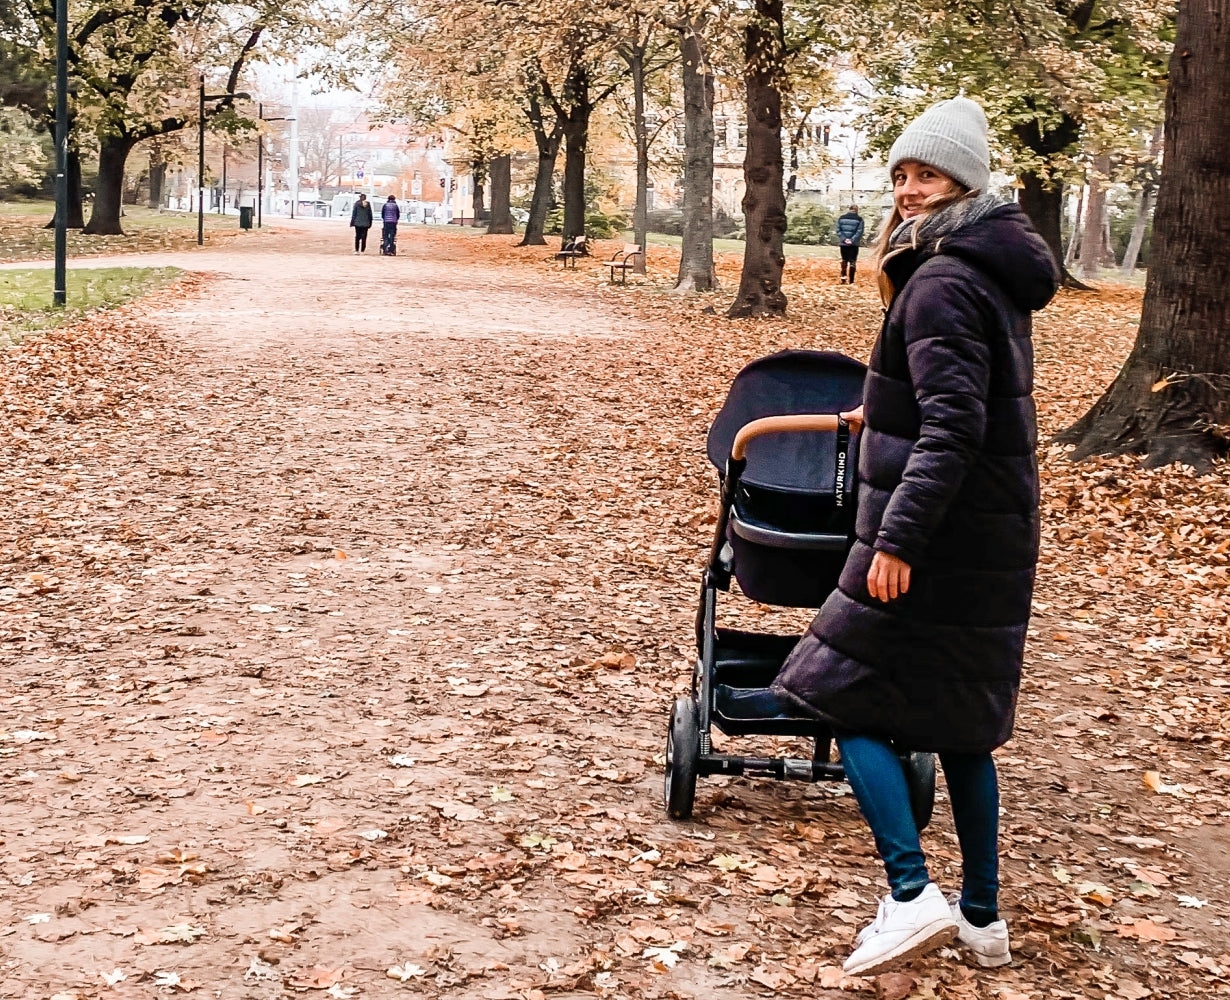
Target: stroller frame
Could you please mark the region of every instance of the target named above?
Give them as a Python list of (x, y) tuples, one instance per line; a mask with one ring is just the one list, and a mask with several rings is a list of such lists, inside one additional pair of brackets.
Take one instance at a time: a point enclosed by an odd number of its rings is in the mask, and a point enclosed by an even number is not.
[[(798, 432), (837, 431), (837, 486), (841, 489), (849, 456), (849, 424), (834, 414), (793, 414), (763, 417), (744, 424), (735, 437), (721, 482), (721, 505), (702, 585), (695, 625), (697, 656), (689, 695), (675, 699), (670, 716), (663, 790), (665, 807), (672, 819), (685, 820), (692, 815), (697, 778), (721, 774), (806, 782), (845, 781), (844, 767), (832, 759), (833, 731), (822, 721), (800, 715), (744, 718), (734, 716), (718, 697), (719, 682), (742, 688), (767, 688), (800, 637), (737, 631), (716, 626), (717, 592), (730, 589), (736, 556), (729, 537), (730, 531), (761, 544), (782, 548), (845, 551), (850, 543), (846, 535), (773, 531), (732, 520), (749, 442), (762, 435)], [(729, 736), (758, 735), (803, 737), (813, 740), (813, 754), (808, 758), (756, 756), (713, 752), (712, 728)], [(929, 823), (934, 805), (935, 763), (932, 753), (901, 753), (913, 815), (920, 831)]]

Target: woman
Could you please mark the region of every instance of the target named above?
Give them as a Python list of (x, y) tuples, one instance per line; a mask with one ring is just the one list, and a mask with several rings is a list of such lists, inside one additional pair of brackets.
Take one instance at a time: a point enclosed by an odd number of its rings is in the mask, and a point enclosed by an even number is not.
[[(772, 688), (775, 694), (832, 725), (847, 776), (875, 838), (891, 888), (844, 967), (850, 974), (869, 975), (888, 970), (957, 937), (984, 967), (1010, 962), (1007, 924), (998, 916), (998, 786), (991, 751), (1009, 739), (1013, 724), (1038, 547), (1038, 490), (1030, 312), (1044, 306), (1056, 292), (1058, 276), (1051, 254), (1019, 208), (986, 194), (990, 174), (985, 115), (974, 101), (958, 98), (935, 105), (908, 126), (889, 152), (895, 205), (879, 242), (880, 283), (888, 312), (870, 361), (862, 408), (849, 416), (862, 422), (856, 538), (836, 589), (786, 662)], [(899, 751), (936, 751), (944, 771), (963, 859), (963, 891), (948, 901), (930, 878), (911, 812)]]
[(366, 249), (367, 236), (373, 221), (373, 215), (371, 207), (368, 203), (365, 194), (360, 194), (352, 209), (350, 225), (355, 230), (354, 237), (354, 250), (356, 254), (365, 253)]

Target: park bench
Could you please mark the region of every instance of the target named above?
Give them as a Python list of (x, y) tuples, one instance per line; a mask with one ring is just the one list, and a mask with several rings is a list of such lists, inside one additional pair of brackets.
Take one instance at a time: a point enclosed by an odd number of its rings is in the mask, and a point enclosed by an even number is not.
[(629, 244), (624, 246), (622, 250), (617, 252), (613, 258), (604, 264), (610, 269), (610, 281), (613, 285), (616, 271), (620, 271), (621, 279), (621, 284), (626, 284), (626, 276), (629, 269), (635, 266), (635, 258), (644, 256), (642, 246)]
[(564, 241), (560, 251), (555, 256), (555, 260), (562, 260), (564, 268), (575, 267), (576, 258), (588, 255), (587, 242), (584, 234)]

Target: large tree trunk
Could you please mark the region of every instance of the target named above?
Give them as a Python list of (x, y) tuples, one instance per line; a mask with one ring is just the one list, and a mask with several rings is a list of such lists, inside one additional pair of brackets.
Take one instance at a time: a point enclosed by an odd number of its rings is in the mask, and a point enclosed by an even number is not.
[(552, 197), (552, 183), (559, 146), (562, 139), (562, 130), (558, 126), (552, 133), (535, 133), (538, 149), (538, 163), (526, 230), (520, 245), (545, 245), (544, 229)]
[(585, 164), (588, 127), (588, 114), (583, 121), (571, 120), (564, 128), (565, 160), (563, 191), (564, 204), (563, 237), (566, 241), (585, 234)]
[(1135, 346), (1112, 386), (1085, 416), (1058, 438), (1075, 446), (1074, 459), (1097, 454), (1143, 453), (1149, 466), (1179, 461), (1201, 468), (1230, 449), (1230, 249), (1224, 234), (1230, 230), (1230, 132), (1223, 101), (1230, 88), (1230, 23), (1225, 18), (1225, 0), (1185, 0), (1179, 7), (1175, 50), (1170, 62), (1166, 105), (1165, 148), (1142, 319)]
[(490, 164), (491, 214), (487, 231), (487, 235), (502, 234), (513, 234), (515, 230), (510, 210), (511, 180), (511, 157), (509, 153), (493, 157)]
[(784, 265), (783, 240), (787, 222), (783, 181), (781, 96), (778, 83), (783, 70), (784, 47), (782, 17), (784, 0), (755, 0), (753, 15), (745, 34), (745, 76), (748, 126), (743, 207), (746, 231), (745, 254), (738, 293), (727, 315), (732, 318), (785, 315), (787, 300), (780, 287)]
[(111, 137), (103, 140), (99, 152), (99, 168), (94, 202), (90, 220), (84, 229), (84, 233), (98, 235), (123, 235), (120, 220), (125, 163), (132, 143), (124, 137)]
[(634, 242), (641, 247), (642, 252), (633, 258), (633, 272), (645, 275), (647, 251), (648, 176), (649, 172), (648, 153), (649, 140), (645, 116), (645, 49), (638, 44), (632, 47), (627, 56), (633, 87), (633, 110), (636, 157), (636, 189), (633, 222)]
[(1096, 279), (1103, 262), (1105, 249), (1104, 242), (1105, 187), (1110, 167), (1110, 157), (1106, 153), (1095, 156), (1089, 178), (1084, 224), (1079, 257), (1079, 277), (1085, 280)]
[(682, 27), (680, 38), (683, 84), (685, 136), (682, 220), (682, 250), (675, 291), (710, 291), (717, 287), (713, 253), (714, 79), (704, 56), (699, 22), (693, 21)]
[(586, 206), (585, 187), (585, 173), (588, 132), (592, 106), (590, 98), (588, 69), (582, 63), (574, 62), (565, 84), (564, 93), (568, 116), (564, 124), (565, 164), (563, 193), (564, 200), (563, 236), (565, 241), (584, 235)]

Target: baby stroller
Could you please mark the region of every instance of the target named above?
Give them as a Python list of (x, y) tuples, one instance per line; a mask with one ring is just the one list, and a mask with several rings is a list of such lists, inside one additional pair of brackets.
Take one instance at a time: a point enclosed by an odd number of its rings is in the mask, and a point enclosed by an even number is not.
[[(845, 780), (841, 764), (831, 760), (832, 731), (818, 720), (782, 707), (767, 689), (800, 636), (748, 632), (716, 627), (717, 590), (729, 590), (732, 575), (748, 598), (769, 605), (819, 608), (835, 587), (853, 538), (858, 439), (837, 415), (860, 405), (866, 368), (860, 363), (836, 352), (784, 351), (750, 363), (737, 375), (707, 437), (707, 457), (719, 471), (721, 503), (712, 547), (703, 579), (696, 625), (697, 657), (690, 694), (674, 701), (667, 740), (664, 797), (669, 816), (683, 821), (692, 815), (697, 778), (714, 774), (758, 776), (810, 782)], [(747, 756), (713, 752), (712, 727), (731, 737), (750, 735), (801, 737), (814, 741), (811, 759)], [(933, 754), (902, 754), (914, 817), (920, 830), (929, 822), (934, 801), (935, 769)]]
[(380, 250), (380, 255), (392, 256), (396, 256), (397, 251), (396, 246), (396, 230), (388, 232), (382, 232), (382, 236)]

